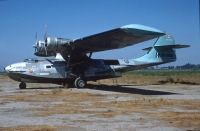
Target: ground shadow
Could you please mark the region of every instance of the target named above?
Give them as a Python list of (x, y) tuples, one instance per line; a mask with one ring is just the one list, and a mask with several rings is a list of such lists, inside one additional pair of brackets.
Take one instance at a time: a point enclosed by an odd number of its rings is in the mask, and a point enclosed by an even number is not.
[[(29, 90), (36, 89), (53, 89), (64, 88), (61, 86), (57, 86), (53, 87), (55, 86), (50, 87), (46, 86), (47, 87), (28, 87), (24, 90), (28, 90), (31, 89)], [(18, 89), (21, 90), (23, 89)]]
[[(137, 88), (133, 86), (129, 85), (103, 85), (105, 84), (97, 85), (89, 84), (83, 89), (90, 89), (94, 90), (107, 91), (117, 92), (124, 93), (136, 94), (147, 95), (170, 95), (177, 94), (179, 93), (169, 92), (164, 91), (150, 90)], [(62, 88), (62, 86), (57, 86), (53, 87), (55, 86), (50, 87), (46, 86), (47, 87), (29, 87), (24, 90), (39, 89), (55, 89)], [(127, 86), (131, 86), (132, 87), (127, 87)]]
[(86, 89), (100, 90), (105, 91), (110, 91), (124, 93), (138, 94), (145, 95), (168, 95), (179, 94), (177, 93), (162, 91), (153, 90), (141, 89), (133, 87), (129, 87), (118, 85), (94, 85), (91, 84), (87, 85)]

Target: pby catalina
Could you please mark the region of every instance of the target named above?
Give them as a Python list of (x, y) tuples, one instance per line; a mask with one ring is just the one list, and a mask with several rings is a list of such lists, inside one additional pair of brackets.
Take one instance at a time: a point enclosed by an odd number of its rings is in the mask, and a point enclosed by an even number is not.
[[(142, 25), (135, 24), (127, 25), (114, 29), (93, 35), (73, 40), (69, 39), (59, 38), (46, 37), (44, 41), (36, 41), (36, 44), (34, 45), (35, 51), (36, 56), (46, 57), (46, 59), (27, 59), (22, 62), (9, 65), (5, 69), (11, 79), (15, 80), (20, 82), (19, 87), (21, 89), (26, 89), (26, 82), (33, 83), (49, 83), (60, 84), (65, 87), (74, 86), (77, 88), (81, 88), (85, 87), (88, 81), (94, 81), (102, 79), (113, 78), (121, 76), (120, 73), (121, 72), (139, 69), (157, 65), (171, 62), (176, 61), (176, 56), (175, 49), (189, 47), (188, 45), (175, 44), (175, 40), (172, 36), (154, 28)], [(92, 59), (92, 53), (97, 52), (108, 50), (117, 49), (125, 47), (134, 45), (155, 38), (157, 38), (153, 46), (143, 49), (148, 52), (143, 56), (135, 59), (117, 59), (113, 60), (109, 59)]]

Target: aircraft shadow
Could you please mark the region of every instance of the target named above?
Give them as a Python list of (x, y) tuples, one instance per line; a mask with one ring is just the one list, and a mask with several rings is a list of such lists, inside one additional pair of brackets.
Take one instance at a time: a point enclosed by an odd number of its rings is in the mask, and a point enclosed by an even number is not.
[[(60, 86), (55, 87), (51, 87), (45, 86), (47, 87), (29, 87), (24, 90), (26, 90), (39, 89), (56, 89), (63, 88), (61, 86), (59, 87)], [(20, 88), (19, 90), (21, 90)]]
[(97, 90), (106, 91), (110, 91), (124, 93), (138, 94), (145, 95), (168, 95), (179, 94), (177, 93), (162, 91), (153, 90), (141, 89), (133, 87), (127, 87), (119, 85), (114, 86), (116, 85), (89, 85), (85, 88), (90, 89)]
[[(89, 84), (84, 88), (87, 89), (97, 90), (104, 91), (109, 91), (123, 93), (137, 94), (144, 95), (169, 95), (178, 94), (180, 93), (169, 92), (163, 91), (151, 90), (143, 89), (135, 88), (134, 86), (130, 87), (126, 87), (131, 85), (105, 85), (103, 84), (99, 85), (95, 85)], [(26, 90), (28, 89), (32, 90), (30, 89), (51, 89), (62, 88), (61, 86), (51, 87), (50, 87), (46, 86), (48, 87), (32, 87), (26, 88)]]

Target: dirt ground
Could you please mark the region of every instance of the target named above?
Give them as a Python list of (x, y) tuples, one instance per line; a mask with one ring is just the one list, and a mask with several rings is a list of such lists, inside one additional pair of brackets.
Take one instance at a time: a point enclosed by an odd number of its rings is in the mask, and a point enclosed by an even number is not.
[(19, 83), (11, 80), (5, 76), (0, 76), (0, 130), (13, 131), (13, 130), (22, 131), (53, 131), (57, 130), (62, 131), (68, 130), (77, 131), (121, 131), (128, 130), (126, 131), (143, 130), (149, 131), (162, 130), (170, 130), (172, 131), (177, 130), (200, 131), (200, 85), (178, 84), (150, 85), (136, 85), (132, 84), (126, 85), (122, 83), (118, 83), (113, 85), (110, 83), (106, 85), (101, 81), (101, 83), (93, 83), (89, 85), (84, 89), (77, 89), (73, 88), (69, 89), (63, 89), (56, 85), (48, 84), (28, 84), (28, 89), (21, 90), (17, 88)]

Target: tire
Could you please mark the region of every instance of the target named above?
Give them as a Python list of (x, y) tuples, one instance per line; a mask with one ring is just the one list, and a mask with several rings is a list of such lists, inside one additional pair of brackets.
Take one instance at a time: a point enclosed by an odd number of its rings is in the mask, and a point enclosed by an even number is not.
[(22, 89), (26, 89), (26, 83), (25, 82), (21, 82), (19, 85), (19, 88)]
[(85, 80), (80, 77), (79, 77), (75, 79), (74, 84), (76, 88), (84, 88), (86, 85), (87, 84)]

